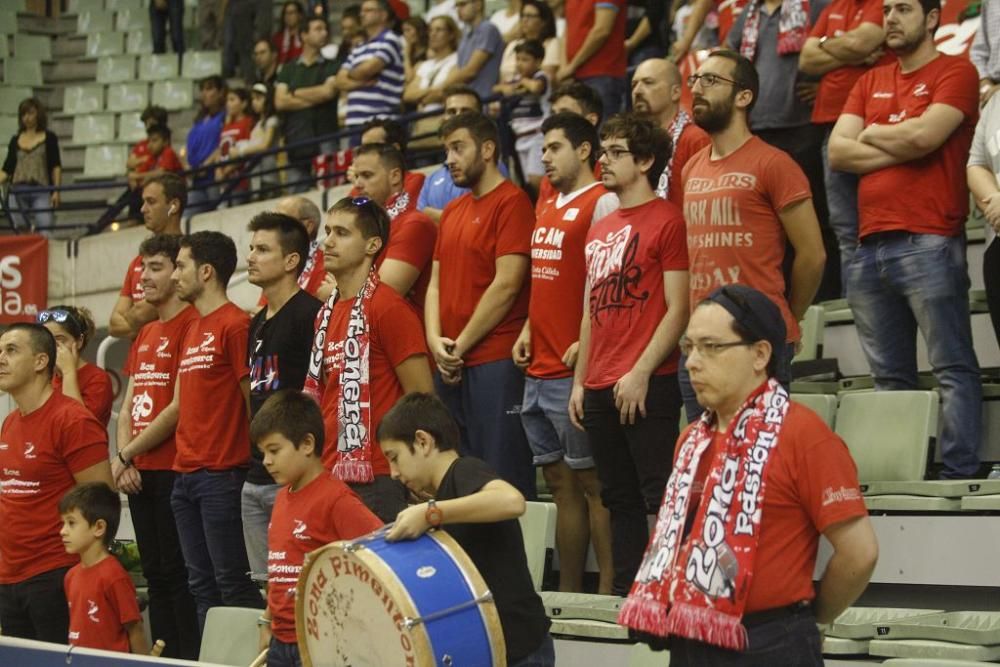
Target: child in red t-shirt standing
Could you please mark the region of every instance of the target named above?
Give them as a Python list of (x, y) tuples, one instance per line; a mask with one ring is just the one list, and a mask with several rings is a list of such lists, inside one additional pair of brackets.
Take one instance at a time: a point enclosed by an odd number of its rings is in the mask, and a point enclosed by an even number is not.
[[(236, 148), (250, 139), (255, 122), (250, 106), (250, 97), (246, 88), (234, 88), (228, 92), (226, 100), (226, 115), (214, 161), (223, 162), (238, 156)], [(228, 180), (238, 175), (242, 170), (242, 165), (235, 163), (216, 167), (215, 176), (220, 188), (229, 186)], [(246, 193), (249, 189), (249, 181), (245, 179), (239, 181), (232, 190), (233, 193)], [(245, 202), (247, 198), (246, 194), (234, 195), (230, 201), (234, 205)]]
[(294, 390), (282, 390), (271, 396), (256, 414), (250, 428), (250, 439), (264, 454), (264, 466), (278, 484), (286, 485), (276, 497), (268, 533), (268, 605), (260, 619), (260, 649), (268, 648), (267, 664), (271, 667), (296, 667), (301, 664), (295, 628), (295, 589), (306, 554), (332, 542), (357, 538), (381, 527), (382, 523), (345, 484), (331, 475), (323, 465), (324, 421), (318, 405), (306, 395)]
[(118, 495), (105, 482), (91, 482), (77, 486), (63, 497), (58, 507), (63, 522), (60, 535), (67, 552), (80, 555), (81, 562), (70, 569), (65, 578), (65, 588), (70, 614), (68, 643), (73, 646), (146, 654), (149, 650), (132, 580), (119, 562), (108, 551), (117, 531), (120, 519), (121, 503)]

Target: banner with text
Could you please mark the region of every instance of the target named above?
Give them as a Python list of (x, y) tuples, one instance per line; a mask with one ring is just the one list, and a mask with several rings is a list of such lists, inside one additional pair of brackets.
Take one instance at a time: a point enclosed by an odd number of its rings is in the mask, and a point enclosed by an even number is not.
[(48, 242), (45, 237), (38, 235), (26, 235), (22, 236), (0, 236), (0, 324), (8, 324), (16, 322), (33, 321), (39, 312), (43, 311), (47, 303), (48, 271)]

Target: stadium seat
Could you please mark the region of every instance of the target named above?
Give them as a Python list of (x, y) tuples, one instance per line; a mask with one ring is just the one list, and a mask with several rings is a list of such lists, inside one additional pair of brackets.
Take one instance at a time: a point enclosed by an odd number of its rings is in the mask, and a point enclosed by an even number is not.
[(809, 408), (815, 412), (821, 417), (826, 424), (832, 428), (834, 426), (837, 407), (837, 397), (829, 394), (802, 394), (794, 393), (790, 395), (793, 401)]
[(106, 145), (86, 146), (83, 175), (87, 178), (109, 178), (124, 175), (126, 171), (127, 146), (121, 144), (117, 145)]
[(114, 56), (105, 56), (98, 59), (97, 68), (97, 81), (104, 84), (130, 82), (135, 81), (135, 56), (129, 55), (118, 55)]
[(77, 33), (81, 35), (87, 35), (97, 32), (108, 32), (114, 30), (114, 16), (113, 12), (97, 10), (91, 10), (79, 13), (77, 17)]
[(815, 305), (808, 308), (800, 324), (801, 330), (801, 351), (794, 357), (793, 361), (802, 361), (818, 359), (822, 356), (824, 313), (823, 307)]
[(107, 31), (93, 32), (87, 35), (87, 41), (85, 49), (85, 57), (90, 58), (98, 58), (102, 56), (115, 55), (119, 55), (123, 53), (124, 36), (121, 32)]
[(21, 101), (25, 99), (33, 96), (33, 89), (25, 86), (11, 86), (5, 85), (0, 87), (0, 114), (11, 114), (16, 115)]
[(79, 14), (88, 11), (98, 11), (104, 9), (104, 0), (68, 0), (67, 12)]
[(520, 524), (523, 536), (528, 565), (535, 591), (541, 590), (546, 562), (547, 549), (554, 547), (555, 537), (556, 507), (553, 503), (535, 502), (526, 502), (526, 512), (520, 517)]
[(924, 477), (932, 442), (936, 435), (939, 399), (936, 393), (929, 391), (877, 391), (873, 392), (850, 392), (842, 395), (836, 417), (836, 432), (844, 439), (857, 465), (860, 482), (883, 481), (920, 481)]
[(9, 85), (32, 86), (43, 86), (43, 81), (41, 63), (39, 60), (29, 60), (17, 58), (10, 58), (4, 61), (5, 81)]
[(48, 61), (52, 61), (52, 41), (50, 37), (43, 35), (38, 35), (16, 34), (13, 39), (14, 57), (21, 59)]
[(107, 110), (116, 112), (144, 110), (148, 103), (148, 84), (144, 82), (135, 83), (118, 83), (108, 85)]
[(145, 9), (148, 4), (145, 0), (105, 0), (105, 5), (106, 9), (120, 12), (124, 10), (134, 10)]
[(169, 110), (179, 110), (192, 108), (194, 102), (193, 83), (188, 80), (181, 79), (172, 81), (157, 81), (153, 84), (152, 97), (152, 104), (161, 106)]
[(1, 137), (5, 148), (11, 137), (18, 132), (19, 127), (18, 118), (16, 115), (11, 115), (5, 114), (0, 116), (0, 139)]
[(65, 88), (63, 102), (63, 112), (67, 114), (94, 113), (104, 110), (104, 86), (100, 85), (90, 84), (86, 85), (70, 85)]
[(222, 63), (221, 52), (215, 51), (186, 51), (183, 60), (182, 77), (190, 79), (200, 79), (212, 75), (220, 75), (222, 71)]
[(150, 24), (149, 12), (148, 8), (138, 7), (140, 8), (132, 8), (118, 9), (116, 15), (116, 30), (125, 32), (138, 29), (148, 28)]
[(16, 34), (18, 30), (17, 16), (15, 11), (5, 8), (0, 11), (0, 33), (8, 35)]
[(668, 651), (653, 651), (646, 643), (635, 643), (630, 649), (629, 654), (628, 667), (669, 667), (670, 659)]
[(119, 115), (118, 128), (118, 133), (117, 137), (119, 141), (126, 141), (130, 143), (134, 143), (146, 138), (146, 131), (145, 124), (140, 120), (141, 112), (127, 112)]
[(93, 115), (76, 115), (73, 120), (73, 130), (72, 141), (76, 144), (94, 144), (112, 142), (115, 138), (115, 114), (95, 114)]
[(178, 74), (178, 56), (172, 54), (143, 54), (139, 59), (139, 79), (150, 81), (158, 81), (177, 78)]
[(126, 40), (126, 53), (137, 55), (152, 52), (153, 47), (150, 29), (146, 28), (144, 29), (133, 29), (128, 32)]
[(244, 667), (252, 663), (258, 654), (257, 650), (259, 633), (257, 623), (262, 610), (247, 608), (217, 606), (209, 609), (205, 622), (199, 656), (199, 662)]
[(0, 34), (0, 60), (6, 60), (10, 55), (10, 47), (7, 35), (5, 34)]

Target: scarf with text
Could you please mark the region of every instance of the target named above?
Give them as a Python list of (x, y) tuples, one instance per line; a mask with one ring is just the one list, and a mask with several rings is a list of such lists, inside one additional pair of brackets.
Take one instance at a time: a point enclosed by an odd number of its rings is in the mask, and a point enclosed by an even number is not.
[[(777, 52), (780, 56), (800, 52), (808, 35), (809, 25), (809, 0), (783, 0), (780, 10)], [(744, 10), (746, 17), (741, 37), (740, 54), (753, 61), (756, 55), (761, 19), (760, 0), (752, 0)]]
[[(342, 359), (337, 400), (337, 449), (339, 456), (333, 470), (334, 477), (346, 482), (370, 483), (374, 480), (372, 461), (372, 442), (374, 435), (372, 428), (370, 387), (369, 310), (372, 296), (379, 283), (378, 273), (373, 268), (352, 304), (345, 337), (342, 342)], [(326, 336), (333, 310), (340, 297), (339, 288), (334, 290), (318, 315), (319, 324), (314, 337), (308, 372), (303, 391), (321, 403), (324, 391), (323, 362), (326, 351)]]
[(679, 140), (684, 130), (692, 120), (690, 115), (682, 109), (680, 109), (672, 122), (669, 132), (671, 139), (671, 153), (667, 163), (660, 177), (656, 190), (656, 195), (663, 199), (668, 199), (671, 175), (674, 158), (677, 152)]
[[(319, 246), (319, 241), (315, 240), (310, 242), (308, 257), (304, 267), (297, 280), (298, 286), (302, 289), (306, 289), (311, 279), (313, 271), (317, 268), (317, 255), (316, 251)], [(319, 257), (322, 261), (322, 256)]]
[(675, 635), (733, 650), (745, 650), (748, 636), (741, 622), (752, 579), (769, 463), (774, 452), (789, 403), (788, 392), (772, 377), (748, 398), (727, 430), (725, 440), (715, 453), (687, 539), (683, 539), (690, 497), (702, 455), (712, 445), (714, 412), (706, 411), (692, 427), (680, 447), (657, 518), (654, 532), (635, 581), (617, 620), (621, 625), (663, 637)]

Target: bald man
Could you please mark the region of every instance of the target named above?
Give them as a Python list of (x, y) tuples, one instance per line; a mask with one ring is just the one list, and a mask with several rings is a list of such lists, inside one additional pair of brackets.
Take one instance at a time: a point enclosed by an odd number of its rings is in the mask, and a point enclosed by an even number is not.
[(681, 182), (681, 174), (684, 166), (690, 157), (710, 143), (709, 135), (693, 123), (688, 112), (680, 108), (682, 85), (680, 72), (674, 63), (665, 59), (654, 58), (643, 61), (637, 68), (632, 81), (632, 106), (634, 111), (657, 123), (671, 136), (672, 154), (661, 175), (656, 190), (657, 196), (669, 200), (679, 207), (683, 207), (683, 188)]
[(282, 198), (275, 207), (275, 211), (296, 219), (304, 225), (310, 238), (309, 255), (306, 265), (298, 279), (299, 287), (322, 301), (328, 298), (333, 288), (333, 283), (327, 279), (323, 258), (323, 250), (318, 241), (318, 233), (321, 223), (322, 215), (318, 206), (306, 197), (296, 195)]

